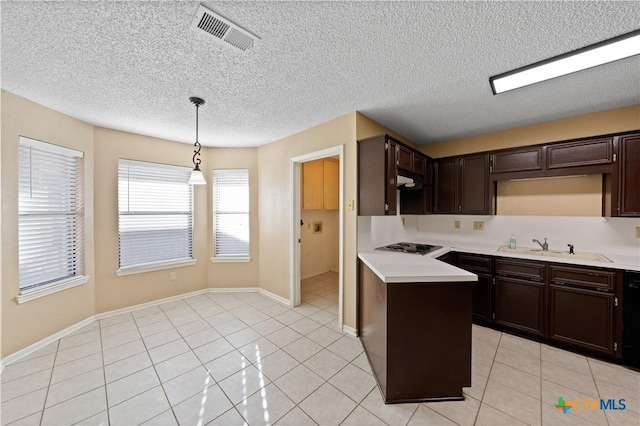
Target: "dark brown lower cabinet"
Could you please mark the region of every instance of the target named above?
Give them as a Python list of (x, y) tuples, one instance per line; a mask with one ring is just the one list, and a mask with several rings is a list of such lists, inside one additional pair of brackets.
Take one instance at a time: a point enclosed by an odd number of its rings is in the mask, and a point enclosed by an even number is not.
[(474, 272), (478, 277), (478, 281), (474, 283), (473, 290), (473, 319), (480, 322), (491, 322), (492, 318), (491, 287), (493, 278), (490, 274)]
[(597, 351), (607, 355), (614, 355), (614, 345), (613, 326), (614, 294), (598, 291), (554, 285), (550, 285), (550, 313), (549, 336), (550, 340), (593, 351)]
[(472, 282), (412, 283), (384, 283), (363, 262), (359, 263), (359, 336), (385, 402), (390, 403), (451, 400), (463, 400), (462, 388), (471, 386), (471, 322)]
[(495, 322), (505, 327), (514, 329), (520, 332), (537, 336), (546, 336), (546, 331), (545, 288), (546, 284), (543, 282), (536, 282), (506, 277), (496, 277), (496, 293)]

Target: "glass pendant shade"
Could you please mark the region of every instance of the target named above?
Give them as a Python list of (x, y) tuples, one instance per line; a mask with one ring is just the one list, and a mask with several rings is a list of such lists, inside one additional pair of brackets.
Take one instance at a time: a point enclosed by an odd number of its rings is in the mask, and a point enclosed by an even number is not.
[(206, 184), (206, 181), (202, 172), (197, 165), (192, 171), (188, 183), (192, 185), (202, 185)]

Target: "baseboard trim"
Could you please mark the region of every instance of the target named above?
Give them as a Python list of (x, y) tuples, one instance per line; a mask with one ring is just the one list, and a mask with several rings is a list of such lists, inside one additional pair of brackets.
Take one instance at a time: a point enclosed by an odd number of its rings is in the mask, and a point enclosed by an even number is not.
[(259, 292), (259, 288), (257, 287), (238, 287), (236, 288), (209, 288), (209, 292), (218, 293), (236, 293), (255, 292)]
[(103, 319), (122, 314), (131, 312), (150, 307), (203, 294), (210, 292), (215, 293), (244, 293), (249, 292), (261, 294), (289, 307), (292, 306), (289, 300), (266, 290), (256, 287), (243, 287), (239, 288), (208, 288), (152, 301), (128, 307), (118, 309), (93, 315), (83, 320), (49, 336), (0, 360), (0, 376), (5, 366), (31, 354), (32, 353), (53, 342), (74, 332), (77, 330), (90, 324), (97, 320)]
[(355, 337), (357, 337), (357, 330), (354, 328), (343, 324), (342, 326), (342, 330), (347, 333)]
[(92, 315), (86, 319), (72, 325), (20, 350), (11, 354), (0, 360), (0, 375), (5, 366), (27, 356), (53, 342), (74, 332), (81, 328), (86, 326), (94, 322), (96, 318)]
[(292, 304), (290, 300), (275, 294), (269, 291), (259, 288), (259, 293), (272, 299), (280, 303), (290, 307), (292, 306)]
[(98, 314), (95, 315), (95, 319), (99, 320), (118, 315), (131, 312), (150, 307), (174, 301), (207, 293), (209, 289), (202, 289), (179, 295), (169, 297), (132, 306), (113, 310)]

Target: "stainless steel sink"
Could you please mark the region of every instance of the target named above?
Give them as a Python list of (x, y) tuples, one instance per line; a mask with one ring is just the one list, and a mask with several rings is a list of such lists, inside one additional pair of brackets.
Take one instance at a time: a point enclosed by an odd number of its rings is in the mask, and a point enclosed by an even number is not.
[(566, 251), (558, 251), (552, 250), (544, 251), (541, 249), (520, 247), (518, 248), (512, 249), (507, 246), (501, 246), (498, 250), (499, 252), (517, 254), (523, 254), (544, 257), (552, 257), (574, 259), (603, 262), (613, 262), (605, 256), (597, 253), (579, 252), (572, 254)]

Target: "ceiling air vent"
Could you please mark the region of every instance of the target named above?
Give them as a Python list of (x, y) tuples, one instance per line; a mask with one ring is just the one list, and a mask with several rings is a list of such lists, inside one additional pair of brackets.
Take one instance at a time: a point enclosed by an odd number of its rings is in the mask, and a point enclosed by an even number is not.
[(260, 39), (257, 36), (238, 26), (230, 21), (201, 5), (200, 5), (192, 22), (191, 27), (199, 31), (203, 31), (217, 40), (233, 46), (243, 51), (246, 51), (253, 46), (254, 41)]

